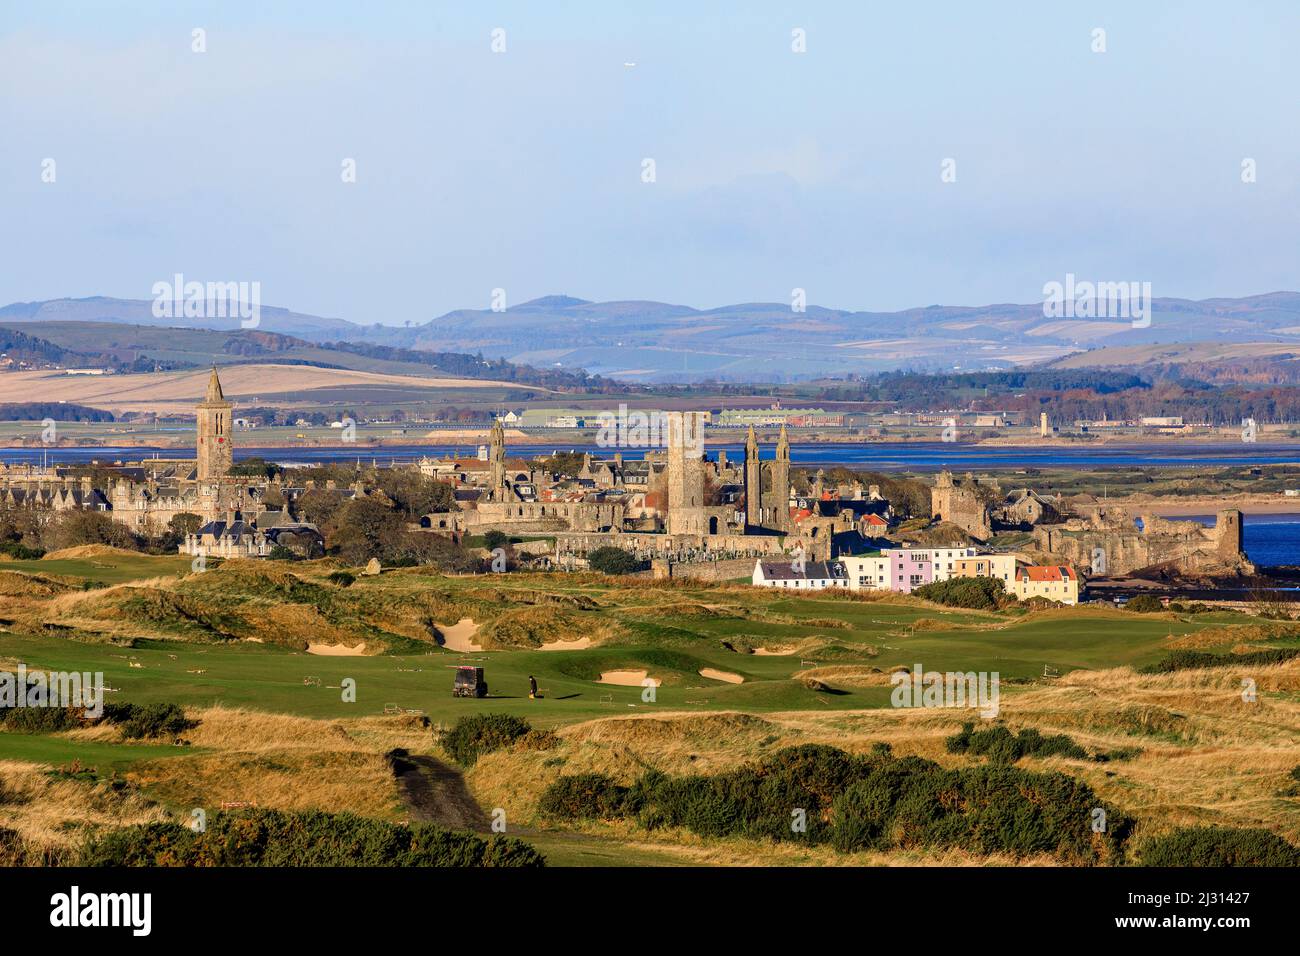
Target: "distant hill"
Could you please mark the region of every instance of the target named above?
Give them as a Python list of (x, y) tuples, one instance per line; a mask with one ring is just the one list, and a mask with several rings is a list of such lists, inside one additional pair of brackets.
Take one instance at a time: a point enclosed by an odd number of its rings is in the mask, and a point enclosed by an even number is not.
[(103, 322), (35, 320), (21, 325), (0, 326), (0, 352), (35, 368), (110, 368), (125, 372), (174, 371), (210, 366), (274, 362), (278, 366), (300, 365), (403, 376), (478, 379), (555, 389), (597, 390), (606, 385), (578, 370), (542, 369), (455, 352), (416, 351), (363, 343), (317, 343), (284, 334), (257, 329), (226, 331)]
[[(16, 303), (0, 308), (0, 323), (9, 324), (20, 322), (110, 322), (126, 324), (201, 329), (238, 330), (242, 327), (238, 318), (158, 318), (153, 315), (153, 303), (149, 300), (129, 300), (101, 297), (92, 297), (81, 299), (58, 299), (39, 302)], [(259, 330), (285, 333), (314, 341), (325, 339), (346, 339), (354, 337), (361, 327), (345, 320), (308, 315), (277, 307), (261, 306)]]
[[(566, 295), (545, 296), (500, 311), (459, 309), (413, 327), (362, 325), (263, 306), (260, 332), (285, 334), (311, 343), (362, 343), (401, 350), (470, 355), (560, 372), (586, 372), (632, 382), (771, 381), (885, 371), (983, 371), (1062, 361), (1089, 362), (1078, 353), (1191, 343), (1256, 344), (1300, 348), (1300, 292), (1279, 292), (1233, 299), (1154, 299), (1150, 326), (1138, 329), (1124, 319), (1047, 319), (1040, 303), (926, 307), (888, 313), (831, 309), (813, 305), (794, 313), (788, 303), (744, 303), (708, 309), (644, 300), (594, 302)], [(185, 324), (153, 318), (149, 302), (97, 298), (17, 304), (0, 309), (0, 325), (74, 319), (156, 326)], [(238, 329), (238, 320), (227, 320), (223, 328)]]

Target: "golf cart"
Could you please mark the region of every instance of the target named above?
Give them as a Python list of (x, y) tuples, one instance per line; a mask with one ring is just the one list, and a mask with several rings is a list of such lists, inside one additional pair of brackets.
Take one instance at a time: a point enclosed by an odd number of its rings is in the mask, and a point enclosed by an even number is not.
[(455, 674), (453, 692), (453, 697), (468, 697), (483, 698), (487, 696), (488, 690), (482, 667), (466, 666), (457, 666)]

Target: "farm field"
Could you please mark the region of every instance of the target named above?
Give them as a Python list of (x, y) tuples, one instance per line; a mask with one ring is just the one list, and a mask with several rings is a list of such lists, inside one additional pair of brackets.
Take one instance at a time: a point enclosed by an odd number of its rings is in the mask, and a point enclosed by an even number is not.
[[(938, 849), (851, 853), (728, 837), (706, 838), (676, 829), (644, 831), (627, 821), (559, 823), (538, 810), (544, 791), (563, 774), (600, 773), (630, 782), (650, 767), (669, 774), (724, 772), (791, 746), (826, 744), (862, 754), (885, 742), (895, 751), (958, 767), (972, 758), (950, 755), (943, 744), (975, 711), (892, 707), (890, 671), (919, 664), (927, 671), (997, 671), (1003, 680), (997, 724), (1067, 734), (1091, 751), (1125, 754), (1110, 763), (1054, 757), (1026, 759), (1024, 767), (1068, 772), (1154, 829), (1209, 821), (1267, 828), (1294, 841), (1300, 837), (1300, 800), (1285, 794), (1300, 717), (1300, 673), (1294, 662), (1161, 674), (1139, 673), (1179, 647), (1211, 652), (1300, 646), (1300, 637), (1236, 613), (1146, 615), (1090, 606), (1018, 614), (945, 608), (900, 595), (867, 600), (847, 593), (798, 596), (740, 585), (640, 584), (594, 575), (445, 576), (407, 568), (338, 583), (336, 562), (230, 562), (196, 575), (172, 559), (101, 555), (0, 563), (0, 666), (103, 672), (110, 702), (181, 705), (197, 723), (183, 745), (128, 741), (109, 725), (42, 735), (0, 731), (0, 774), (13, 786), (37, 787), (51, 773), (78, 771), (77, 780), (59, 783), (70, 819), (90, 788), (125, 785), (132, 799), (113, 820), (124, 824), (228, 804), (297, 810), (321, 807), (398, 821), (427, 810), (400, 795), (387, 756), (396, 747), (446, 769), (480, 809), (500, 808), (512, 832), (535, 844), (556, 865), (780, 864), (1011, 864), (1025, 859)], [(436, 733), (476, 713), (524, 717), (542, 741), (497, 750), (461, 767)], [(44, 816), (0, 805), (0, 824), (57, 844), (71, 839)], [(454, 666), (482, 666), (491, 692), (485, 700), (451, 697)], [(1259, 686), (1259, 706), (1243, 704), (1239, 689), (1245, 673)], [(528, 699), (529, 675), (539, 684), (540, 699)]]

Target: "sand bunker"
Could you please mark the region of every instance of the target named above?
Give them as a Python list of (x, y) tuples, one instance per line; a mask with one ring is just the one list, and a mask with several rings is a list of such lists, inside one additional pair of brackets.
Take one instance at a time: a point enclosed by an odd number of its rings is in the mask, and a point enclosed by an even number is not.
[(736, 684), (743, 683), (744, 679), (741, 675), (712, 668), (703, 668), (697, 673), (706, 678)]
[(460, 653), (475, 652), (483, 650), (481, 646), (473, 643), (473, 639), (480, 627), (470, 618), (462, 618), (454, 625), (436, 624), (438, 631), (442, 638), (442, 645), (446, 648)]
[(638, 687), (647, 685), (660, 686), (661, 682), (658, 678), (649, 678), (647, 670), (615, 670), (602, 672), (599, 683)]
[(341, 644), (309, 643), (307, 647), (307, 653), (324, 656), (363, 656), (367, 645), (363, 642), (354, 646), (349, 646)]
[(592, 644), (590, 637), (583, 637), (576, 640), (565, 641), (559, 640), (539, 645), (541, 651), (554, 651), (579, 650), (589, 648)]
[(796, 652), (792, 649), (756, 647), (753, 650), (753, 654), (757, 656), (791, 656)]

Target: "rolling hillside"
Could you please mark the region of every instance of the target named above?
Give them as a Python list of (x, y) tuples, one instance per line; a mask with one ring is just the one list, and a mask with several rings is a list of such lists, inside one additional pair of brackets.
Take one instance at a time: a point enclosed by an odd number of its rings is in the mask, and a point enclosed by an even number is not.
[[(583, 377), (581, 371), (631, 382), (722, 381), (774, 381), (894, 370), (935, 371), (978, 371), (1063, 361), (1086, 365), (1099, 364), (1079, 356), (1102, 350), (1102, 365), (1126, 362), (1124, 349), (1156, 356), (1167, 346), (1200, 343), (1237, 347), (1300, 347), (1300, 292), (1278, 292), (1235, 299), (1154, 298), (1150, 327), (1134, 328), (1128, 320), (1045, 319), (1041, 303), (927, 307), (889, 313), (832, 309), (813, 305), (796, 314), (787, 303), (747, 303), (704, 309), (652, 301), (593, 302), (569, 296), (546, 296), (502, 310), (455, 310), (413, 327), (362, 325), (264, 306), (258, 330), (239, 332), (236, 320), (160, 320), (153, 318), (149, 302), (99, 298), (16, 304), (0, 309), (0, 323), (75, 350), (79, 341), (73, 330), (80, 323), (115, 323), (135, 330), (128, 335), (107, 335), (112, 350), (162, 357), (186, 350), (229, 357), (229, 335), (247, 335), (240, 347), (268, 349), (283, 358), (358, 369), (355, 358), (339, 358), (337, 343), (473, 355)], [(197, 327), (182, 349), (172, 329), (155, 339), (148, 328), (179, 324)], [(222, 340), (196, 329), (205, 324), (222, 326)], [(328, 356), (313, 352), (311, 343), (336, 343)], [(383, 359), (410, 362), (409, 356)]]

